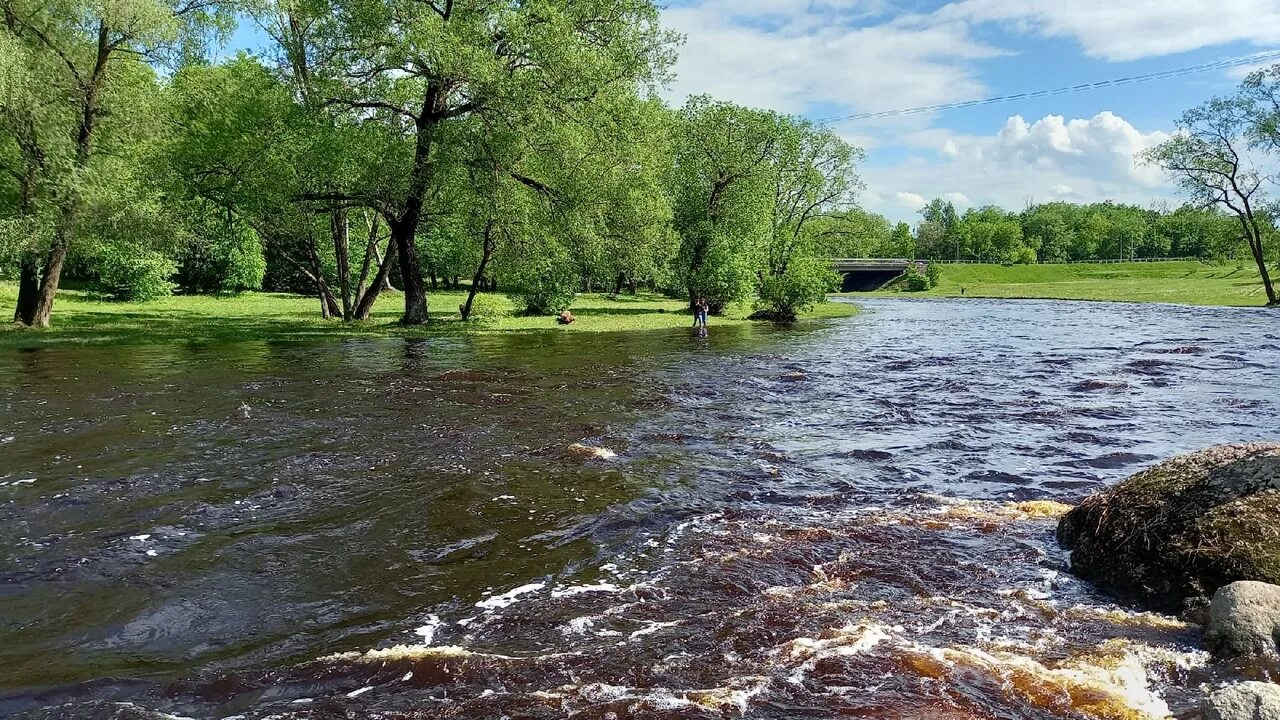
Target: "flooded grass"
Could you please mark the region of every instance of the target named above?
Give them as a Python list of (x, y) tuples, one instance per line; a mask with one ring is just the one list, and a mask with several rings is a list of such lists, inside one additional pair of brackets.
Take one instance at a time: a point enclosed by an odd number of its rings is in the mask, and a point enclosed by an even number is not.
[[(460, 320), (457, 308), (466, 300), (464, 291), (441, 291), (429, 293), (433, 321), (425, 328), (403, 328), (397, 323), (402, 310), (402, 296), (391, 292), (381, 297), (370, 320), (359, 324), (320, 319), (318, 299), (288, 294), (255, 292), (223, 296), (175, 296), (144, 303), (111, 302), (84, 291), (69, 290), (59, 292), (51, 329), (34, 330), (12, 325), (0, 325), (0, 347), (31, 347), (59, 344), (135, 344), (177, 342), (219, 343), (252, 340), (300, 340), (389, 336), (410, 338), (463, 333), (503, 333), (545, 331), (572, 332), (610, 332), (634, 330), (670, 330), (691, 326), (685, 302), (650, 293), (612, 297), (601, 294), (580, 294), (571, 309), (577, 320), (570, 326), (560, 326), (553, 317), (519, 315), (506, 295), (487, 296), (486, 305), (497, 309), (499, 316), (477, 318), (465, 323)], [(711, 318), (712, 327), (750, 324), (751, 306), (745, 303), (730, 307), (724, 316)], [(856, 307), (848, 303), (827, 303), (802, 316), (802, 320), (856, 315)], [(0, 308), (11, 309), (16, 301), (16, 285), (0, 282)]]

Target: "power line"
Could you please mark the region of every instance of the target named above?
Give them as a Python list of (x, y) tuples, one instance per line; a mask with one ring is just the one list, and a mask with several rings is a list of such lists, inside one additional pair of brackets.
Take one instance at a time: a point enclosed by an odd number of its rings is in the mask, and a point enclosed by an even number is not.
[(1119, 78), (1066, 87), (1025, 92), (982, 99), (875, 112), (861, 113), (823, 118), (816, 121), (823, 124), (848, 121), (904, 116), (930, 112), (987, 105), (1029, 99), (1033, 99), (1123, 85), (1139, 83), (1276, 60), (1280, 62), (1280, 50), (1170, 70)]

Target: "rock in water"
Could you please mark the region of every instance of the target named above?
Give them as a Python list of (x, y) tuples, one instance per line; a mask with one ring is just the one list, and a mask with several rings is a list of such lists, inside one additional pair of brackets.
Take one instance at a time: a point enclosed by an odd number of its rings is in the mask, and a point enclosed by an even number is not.
[(1214, 595), (1210, 609), (1210, 619), (1205, 635), (1206, 645), (1217, 655), (1223, 657), (1263, 655), (1277, 655), (1276, 635), (1280, 627), (1280, 586), (1260, 582), (1240, 581), (1220, 588)]
[(1205, 700), (1203, 713), (1205, 720), (1280, 720), (1280, 686), (1271, 683), (1257, 682), (1244, 682), (1215, 691)]
[(1208, 598), (1217, 588), (1244, 579), (1280, 584), (1280, 443), (1253, 443), (1217, 447), (1173, 458), (1094, 495), (1063, 517), (1058, 526), (1058, 540), (1071, 552), (1071, 571), (1120, 598), (1168, 612), (1179, 612), (1190, 599)]

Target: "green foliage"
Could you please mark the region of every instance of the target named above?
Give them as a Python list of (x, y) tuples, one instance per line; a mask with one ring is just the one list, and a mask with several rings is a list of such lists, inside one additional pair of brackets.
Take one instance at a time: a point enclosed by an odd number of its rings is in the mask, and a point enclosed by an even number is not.
[(919, 271), (918, 267), (913, 264), (908, 266), (904, 272), (896, 282), (905, 292), (923, 292), (928, 290), (932, 287), (932, 282), (928, 275)]
[(929, 288), (937, 287), (941, 280), (942, 272), (940, 263), (932, 262), (927, 265), (925, 274)]
[(470, 319), (477, 320), (493, 320), (510, 316), (511, 312), (510, 306), (502, 297), (489, 293), (477, 293), (473, 300)]
[(150, 301), (172, 294), (175, 286), (171, 279), (177, 271), (176, 264), (169, 258), (158, 252), (127, 245), (122, 246), (108, 245), (99, 256), (100, 264), (98, 286), (103, 293), (119, 301)]
[(817, 258), (799, 258), (791, 263), (784, 272), (767, 276), (761, 284), (755, 306), (759, 315), (777, 322), (794, 322), (798, 313), (809, 310), (826, 300), (826, 294), (839, 288), (840, 276), (831, 269), (824, 260)]
[(266, 269), (266, 261), (259, 235), (243, 221), (234, 220), (229, 223), (224, 220), (213, 219), (202, 224), (181, 254), (177, 280), (179, 286), (186, 292), (235, 292), (261, 289)]
[(527, 315), (554, 315), (568, 308), (572, 303), (576, 295), (577, 276), (571, 263), (567, 257), (554, 251), (525, 258), (505, 275), (504, 282), (509, 296)]

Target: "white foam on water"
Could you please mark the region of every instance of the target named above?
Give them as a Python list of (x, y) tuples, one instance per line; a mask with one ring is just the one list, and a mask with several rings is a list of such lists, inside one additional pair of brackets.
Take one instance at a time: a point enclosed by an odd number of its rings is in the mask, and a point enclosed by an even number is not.
[(491, 499), (495, 502), (500, 501), (512, 501), (517, 500), (516, 496), (510, 495), (501, 495)]
[(347, 693), (345, 697), (352, 698), (357, 697), (374, 689), (374, 686), (366, 686)]
[(130, 536), (128, 539), (133, 541), (144, 542), (148, 541), (152, 536), (149, 534), (140, 534), (142, 535)]
[(633, 631), (629, 636), (630, 640), (657, 632), (662, 629), (679, 625), (682, 621), (671, 621), (665, 622), (653, 621), (649, 621), (645, 627), (639, 630)]
[(475, 603), (476, 607), (491, 610), (505, 608), (519, 602), (519, 597), (543, 589), (547, 584), (543, 582), (536, 582), (520, 586), (500, 595), (490, 597)]
[(422, 644), (427, 646), (431, 645), (438, 630), (443, 624), (438, 615), (429, 615), (425, 624), (415, 629), (415, 633), (422, 637)]
[(582, 585), (556, 589), (551, 592), (551, 597), (555, 598), (559, 598), (591, 593), (619, 593), (627, 589), (606, 581), (592, 585)]

